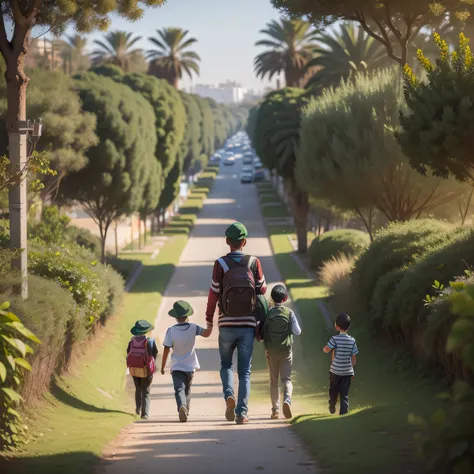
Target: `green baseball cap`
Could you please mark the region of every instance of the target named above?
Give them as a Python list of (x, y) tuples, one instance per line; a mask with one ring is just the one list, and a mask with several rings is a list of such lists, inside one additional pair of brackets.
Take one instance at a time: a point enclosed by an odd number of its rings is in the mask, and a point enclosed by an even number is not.
[(173, 304), (173, 309), (170, 310), (168, 314), (171, 316), (175, 318), (181, 318), (190, 316), (194, 314), (193, 308), (192, 308), (190, 304), (185, 301), (181, 300), (177, 301)]
[(246, 228), (242, 223), (238, 222), (234, 222), (233, 224), (228, 227), (225, 233), (226, 237), (234, 241), (238, 241), (242, 240), (246, 238), (248, 234), (248, 232)]

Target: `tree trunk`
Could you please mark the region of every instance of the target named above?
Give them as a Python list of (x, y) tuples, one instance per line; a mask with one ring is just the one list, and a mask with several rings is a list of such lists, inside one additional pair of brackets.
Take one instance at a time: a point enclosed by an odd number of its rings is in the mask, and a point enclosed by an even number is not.
[(115, 255), (117, 258), (119, 254), (118, 237), (118, 223), (119, 222), (115, 221), (114, 229), (115, 245)]
[(131, 238), (131, 248), (133, 251), (134, 247), (134, 240), (133, 223), (133, 216), (130, 216), (130, 220)]
[(146, 214), (143, 220), (144, 224), (144, 244), (146, 247), (147, 243), (147, 219)]
[(138, 220), (138, 248), (141, 249), (142, 247), (141, 230), (141, 218), (139, 215)]
[(99, 227), (101, 243), (101, 263), (104, 264), (105, 262), (105, 247), (106, 235), (106, 231), (104, 225), (101, 220), (100, 222), (99, 220)]
[(299, 188), (294, 178), (286, 178), (286, 188), (288, 192), (290, 206), (294, 219), (298, 245), (298, 252), (302, 254), (307, 253), (308, 246), (307, 245), (307, 234), (309, 207), (308, 195)]

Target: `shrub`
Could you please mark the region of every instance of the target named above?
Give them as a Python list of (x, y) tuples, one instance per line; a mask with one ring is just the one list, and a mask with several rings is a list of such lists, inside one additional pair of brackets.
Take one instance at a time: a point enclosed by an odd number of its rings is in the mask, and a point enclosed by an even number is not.
[(438, 282), (438, 285), (446, 285), (457, 276), (463, 274), (474, 262), (474, 231), (469, 229), (462, 229), (445, 237), (445, 243), (439, 246), (423, 255), (404, 272), (403, 277), (397, 285), (390, 298), (386, 314), (385, 325), (389, 326), (401, 335), (405, 341), (416, 345), (414, 338), (416, 331), (424, 327), (429, 310), (424, 304), (427, 295), (433, 294), (433, 282)]
[(445, 239), (447, 233), (453, 230), (453, 226), (437, 220), (427, 219), (396, 223), (392, 223), (377, 233), (373, 242), (360, 254), (355, 263), (354, 270), (351, 277), (358, 296), (363, 305), (368, 309), (377, 281), (386, 273), (414, 262), (416, 258), (431, 248), (442, 243)]
[[(101, 245), (100, 238), (92, 234), (89, 230), (81, 228), (74, 226), (69, 226), (66, 232), (67, 239), (68, 241), (86, 249), (93, 253), (95, 257), (100, 258), (101, 254)], [(56, 242), (59, 244), (61, 242)]]
[(66, 248), (45, 248), (38, 250), (34, 250), (30, 251), (29, 266), (31, 273), (42, 277), (56, 281), (62, 287), (69, 291), (78, 305), (84, 309), (88, 327), (91, 328), (96, 321), (99, 320), (106, 309), (108, 304), (108, 289), (105, 281), (101, 280), (94, 267), (99, 264), (96, 260), (88, 261), (81, 257), (78, 251), (75, 252)]
[(340, 229), (326, 232), (313, 240), (309, 249), (309, 255), (311, 267), (317, 269), (321, 268), (324, 262), (338, 255), (343, 254), (349, 257), (359, 254), (369, 243), (369, 235), (361, 231), (352, 229)]
[(25, 429), (24, 425), (21, 425), (21, 416), (15, 409), (21, 400), (21, 396), (17, 391), (22, 381), (25, 370), (32, 370), (26, 359), (27, 354), (31, 354), (34, 350), (24, 341), (40, 343), (39, 339), (21, 323), (17, 316), (9, 310), (9, 303), (4, 302), (0, 306), (0, 380), (2, 385), (0, 391), (0, 449), (16, 446), (20, 442)]
[(30, 236), (38, 239), (48, 244), (63, 244), (66, 238), (66, 233), (71, 219), (66, 215), (60, 213), (57, 206), (45, 206), (42, 211), (41, 220), (38, 224), (32, 226), (29, 231)]
[(2, 284), (0, 288), (0, 299), (10, 301), (12, 310), (21, 318), (26, 327), (32, 331), (42, 340), (43, 344), (36, 350), (31, 362), (33, 369), (26, 377), (22, 389), (22, 394), (27, 401), (40, 395), (48, 387), (52, 376), (55, 370), (67, 367), (71, 350), (75, 343), (85, 338), (86, 333), (84, 317), (84, 313), (75, 302), (70, 292), (62, 288), (55, 282), (33, 275), (29, 275), (29, 294), (28, 299), (24, 300), (12, 290), (14, 284), (20, 280), (18, 276), (10, 274), (7, 278), (2, 278)]

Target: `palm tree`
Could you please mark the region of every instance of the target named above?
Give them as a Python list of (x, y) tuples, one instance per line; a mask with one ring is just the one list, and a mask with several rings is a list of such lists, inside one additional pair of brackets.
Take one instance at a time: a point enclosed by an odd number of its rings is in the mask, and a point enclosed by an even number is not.
[(149, 73), (157, 77), (166, 79), (174, 88), (178, 89), (178, 82), (183, 76), (185, 72), (191, 79), (194, 73), (199, 76), (200, 70), (199, 63), (201, 59), (197, 52), (186, 50), (192, 45), (196, 43), (198, 39), (186, 37), (190, 31), (179, 28), (170, 27), (157, 31), (158, 36), (149, 38), (150, 42), (154, 44), (157, 48), (147, 51), (147, 58), (150, 59)]
[(293, 87), (302, 87), (306, 72), (306, 65), (314, 56), (313, 51), (315, 44), (314, 40), (316, 32), (312, 27), (310, 23), (302, 20), (291, 20), (281, 19), (280, 22), (273, 20), (267, 24), (266, 28), (259, 32), (269, 37), (259, 41), (254, 45), (268, 47), (269, 49), (256, 56), (254, 60), (254, 69), (256, 76), (264, 79), (267, 75), (270, 80), (276, 75), (283, 73), (285, 78), (286, 86)]
[(380, 43), (365, 33), (362, 28), (357, 28), (352, 24), (342, 24), (339, 30), (332, 33), (318, 35), (317, 40), (320, 46), (314, 50), (315, 56), (306, 66), (317, 70), (309, 80), (307, 85), (318, 89), (336, 85), (343, 79), (347, 79), (351, 74), (361, 71), (372, 71), (378, 68), (386, 67), (392, 64), (391, 59), (387, 56), (385, 47)]
[(88, 69), (90, 62), (86, 52), (87, 39), (79, 34), (66, 36), (61, 50), (61, 55), (63, 62), (65, 72), (72, 74), (78, 71), (83, 71)]
[(141, 50), (139, 48), (131, 49), (141, 39), (140, 35), (132, 38), (132, 33), (128, 33), (124, 31), (117, 30), (109, 32), (105, 36), (105, 41), (98, 40), (94, 40), (94, 44), (100, 47), (92, 52), (92, 61), (94, 65), (98, 65), (108, 63), (116, 65), (123, 69), (126, 72), (130, 72), (131, 64), (133, 63), (134, 57), (141, 54)]

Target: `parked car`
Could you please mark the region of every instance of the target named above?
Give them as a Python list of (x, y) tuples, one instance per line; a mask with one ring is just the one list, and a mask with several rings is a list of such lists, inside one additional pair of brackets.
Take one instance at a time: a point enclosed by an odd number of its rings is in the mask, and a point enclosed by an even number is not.
[(244, 168), (242, 171), (241, 176), (241, 183), (252, 183), (254, 180), (255, 174), (253, 170), (248, 168)]
[(265, 174), (263, 166), (255, 169), (254, 176), (255, 181), (260, 181), (265, 179)]
[(262, 162), (258, 159), (253, 161), (253, 165), (255, 169), (260, 168), (264, 167), (263, 166)]

